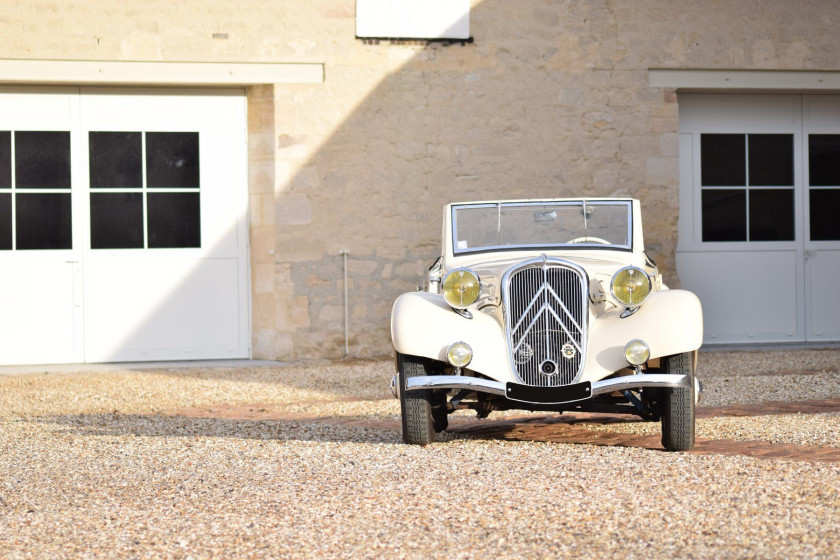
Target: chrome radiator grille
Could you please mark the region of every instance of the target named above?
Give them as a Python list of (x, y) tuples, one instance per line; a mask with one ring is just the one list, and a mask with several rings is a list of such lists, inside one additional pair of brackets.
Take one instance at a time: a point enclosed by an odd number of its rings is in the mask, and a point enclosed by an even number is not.
[(504, 295), (506, 316), (507, 341), (513, 369), (520, 382), (527, 385), (551, 387), (570, 384), (578, 379), (583, 363), (586, 344), (587, 303), (586, 277), (583, 271), (568, 263), (559, 263), (544, 258), (524, 264), (506, 275)]

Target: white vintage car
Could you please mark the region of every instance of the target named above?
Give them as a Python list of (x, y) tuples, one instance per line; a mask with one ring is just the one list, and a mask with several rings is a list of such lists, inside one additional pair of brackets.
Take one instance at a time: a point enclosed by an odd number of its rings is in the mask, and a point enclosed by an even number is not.
[(701, 388), (694, 375), (697, 351), (702, 341), (702, 314), (699, 299), (688, 291), (667, 289), (654, 262), (645, 254), (639, 200), (612, 198), (588, 198), (455, 203), (445, 206), (441, 257), (431, 266), (423, 290), (402, 294), (392, 307), (391, 330), (398, 370), (391, 387), (401, 403), (403, 438), (406, 443), (426, 445), (448, 426), (448, 415), (458, 409), (474, 409), (480, 418), (499, 410), (621, 412), (662, 423), (662, 445), (669, 450), (688, 450), (694, 445), (695, 407)]

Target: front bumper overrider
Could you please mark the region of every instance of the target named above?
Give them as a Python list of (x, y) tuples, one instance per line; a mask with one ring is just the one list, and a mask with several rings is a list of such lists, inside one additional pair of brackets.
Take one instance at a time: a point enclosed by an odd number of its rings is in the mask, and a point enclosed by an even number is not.
[[(637, 374), (591, 382), (587, 381), (559, 387), (538, 387), (474, 377), (446, 375), (420, 376), (406, 379), (406, 391), (429, 389), (457, 389), (483, 392), (506, 397), (511, 400), (535, 404), (561, 404), (585, 400), (603, 394), (649, 387), (670, 388), (689, 387), (691, 383), (691, 375), (681, 374)], [(399, 387), (396, 375), (391, 387), (396, 396)]]

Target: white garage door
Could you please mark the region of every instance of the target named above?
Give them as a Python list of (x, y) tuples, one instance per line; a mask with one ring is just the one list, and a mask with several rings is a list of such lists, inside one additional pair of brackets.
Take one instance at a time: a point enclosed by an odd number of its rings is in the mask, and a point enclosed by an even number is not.
[(796, 342), (840, 341), (840, 294), (835, 283), (840, 274), (840, 219), (836, 218), (840, 201), (840, 97), (791, 95), (689, 95), (680, 95), (680, 234), (676, 260), (682, 285), (698, 294), (704, 306), (705, 343)]
[(233, 358), (249, 356), (249, 318), (246, 211), (247, 206), (246, 107), (243, 91), (171, 91), (74, 88), (33, 90), (0, 89), (0, 357), (1, 364)]

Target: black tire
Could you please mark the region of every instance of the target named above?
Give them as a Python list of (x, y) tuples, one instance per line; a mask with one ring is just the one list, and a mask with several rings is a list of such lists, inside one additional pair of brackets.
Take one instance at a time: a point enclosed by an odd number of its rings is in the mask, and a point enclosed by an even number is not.
[(665, 449), (671, 451), (687, 451), (693, 448), (695, 441), (695, 394), (694, 371), (694, 356), (692, 352), (687, 352), (662, 358), (664, 373), (685, 374), (690, 375), (690, 387), (666, 388), (662, 390), (662, 444)]
[(430, 400), (431, 390), (423, 390), (405, 391), (407, 378), (428, 375), (427, 361), (418, 357), (399, 354), (398, 360), (403, 439), (407, 444), (427, 445), (435, 440), (435, 428)]

